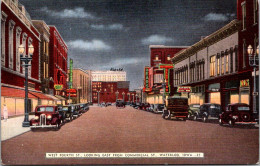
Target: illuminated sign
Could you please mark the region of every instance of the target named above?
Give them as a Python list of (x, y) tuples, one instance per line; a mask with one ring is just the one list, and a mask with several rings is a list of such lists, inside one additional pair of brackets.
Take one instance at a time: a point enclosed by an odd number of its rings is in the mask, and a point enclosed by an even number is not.
[(245, 79), (247, 80), (240, 80), (240, 87), (249, 87), (249, 79)]
[(191, 92), (191, 87), (189, 86), (180, 86), (182, 87), (178, 87), (177, 92)]
[(159, 69), (163, 69), (164, 71), (164, 77), (166, 85), (165, 93), (166, 91), (166, 93), (170, 91), (170, 84), (169, 77), (170, 79), (170, 74), (169, 70), (173, 69), (174, 67), (174, 65), (172, 64), (159, 64)]
[(74, 60), (70, 59), (70, 66), (69, 71), (70, 69), (69, 78), (69, 88), (72, 88), (73, 72), (72, 68), (73, 70), (73, 61)]
[(75, 89), (67, 89), (66, 92), (67, 92), (66, 96), (69, 97), (77, 97), (77, 90)]
[(55, 84), (54, 87), (55, 90), (62, 90), (63, 89), (63, 85), (61, 84)]

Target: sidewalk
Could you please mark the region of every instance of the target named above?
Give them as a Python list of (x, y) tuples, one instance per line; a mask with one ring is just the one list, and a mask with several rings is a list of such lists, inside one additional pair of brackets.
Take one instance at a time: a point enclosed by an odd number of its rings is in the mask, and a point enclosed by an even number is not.
[[(3, 141), (11, 138), (24, 133), (30, 131), (30, 127), (22, 127), (22, 123), (24, 120), (24, 116), (17, 116), (19, 117), (9, 118), (6, 122), (3, 120), (1, 120), (1, 141)], [(29, 118), (29, 120), (33, 118), (34, 116), (35, 115), (30, 115)]]

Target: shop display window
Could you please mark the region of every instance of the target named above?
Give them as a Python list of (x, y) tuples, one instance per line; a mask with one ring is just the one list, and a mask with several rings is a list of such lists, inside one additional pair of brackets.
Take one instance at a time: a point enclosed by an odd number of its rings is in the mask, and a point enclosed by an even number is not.
[(220, 92), (215, 92), (217, 93), (210, 93), (209, 95), (209, 99), (210, 103), (221, 104), (221, 100), (219, 99), (221, 99), (220, 94)]

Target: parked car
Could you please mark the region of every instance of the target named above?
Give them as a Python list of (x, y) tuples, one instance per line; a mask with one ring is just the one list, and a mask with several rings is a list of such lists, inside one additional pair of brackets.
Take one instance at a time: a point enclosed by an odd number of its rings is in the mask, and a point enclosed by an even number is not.
[(80, 113), (79, 115), (79, 109), (77, 104), (73, 104), (72, 106), (71, 104), (71, 108), (73, 115), (74, 120), (75, 118), (79, 117)]
[(107, 106), (111, 106), (113, 104), (111, 102), (107, 102), (106, 104)]
[(135, 108), (136, 109), (137, 109), (141, 110), (144, 104), (145, 103), (141, 103), (137, 102)]
[(203, 119), (202, 120), (203, 122), (207, 122), (210, 119), (218, 119), (220, 114), (222, 113), (221, 105), (212, 103), (206, 103), (202, 105), (201, 105), (198, 111), (194, 112), (194, 114), (190, 116), (193, 116), (193, 120)]
[(56, 106), (42, 105), (35, 107), (35, 118), (31, 119), (30, 122), (30, 126), (32, 130), (36, 129), (37, 128), (55, 128), (56, 130), (60, 129), (62, 122), (63, 124), (63, 118), (61, 114), (60, 116), (59, 109), (61, 107)]
[(200, 104), (190, 104), (189, 106), (188, 117), (186, 118), (191, 119), (193, 119), (196, 112), (199, 112), (200, 106)]
[(64, 112), (66, 121), (72, 121), (73, 119), (73, 114), (72, 109), (70, 105), (66, 105), (62, 107), (62, 111)]
[(116, 102), (116, 108), (125, 108), (125, 104), (123, 100), (118, 99)]
[(168, 104), (166, 106), (166, 110), (163, 110), (162, 118), (163, 117), (165, 119), (171, 119), (171, 117), (175, 117), (177, 119), (182, 118), (185, 122), (188, 115), (188, 107), (189, 109), (188, 102), (188, 98), (179, 96), (173, 96), (166, 99), (168, 100)]
[(147, 111), (152, 112), (153, 112), (154, 108), (154, 104), (150, 104), (150, 105), (151, 106), (147, 107)]
[(238, 103), (234, 104), (230, 104), (228, 105), (226, 110), (219, 116), (219, 124), (221, 125), (226, 124), (230, 124), (228, 125), (232, 126), (236, 124), (255, 124), (257, 123), (255, 118), (254, 117), (253, 112), (250, 108), (248, 104)]
[(154, 104), (154, 107), (153, 112), (156, 113), (162, 113), (164, 108), (164, 104)]
[(150, 106), (150, 104), (148, 103), (144, 103), (143, 107), (142, 108), (143, 110), (148, 111), (148, 109)]
[(102, 107), (107, 107), (106, 103), (104, 102), (103, 102), (99, 105)]

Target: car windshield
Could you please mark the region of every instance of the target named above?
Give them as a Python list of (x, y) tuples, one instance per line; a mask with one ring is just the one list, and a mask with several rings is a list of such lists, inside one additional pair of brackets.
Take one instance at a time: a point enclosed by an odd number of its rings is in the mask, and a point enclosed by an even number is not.
[(54, 108), (52, 107), (38, 107), (37, 110), (37, 112), (53, 112), (54, 110)]
[(251, 109), (249, 107), (243, 106), (239, 106), (241, 107), (237, 107), (238, 111), (249, 111)]
[(63, 109), (61, 110), (67, 111), (68, 109), (68, 107), (63, 107)]

